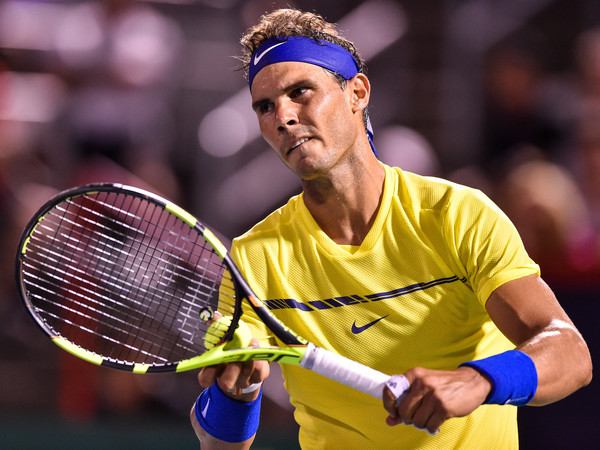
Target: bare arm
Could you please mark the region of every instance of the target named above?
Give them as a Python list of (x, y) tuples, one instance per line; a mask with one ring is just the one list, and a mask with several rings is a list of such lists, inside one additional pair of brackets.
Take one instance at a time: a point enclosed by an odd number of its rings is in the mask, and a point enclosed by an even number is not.
[(560, 305), (551, 290), (540, 277), (533, 275), (507, 283), (496, 290), (490, 297), (486, 306), (491, 318), (500, 330), (515, 344), (517, 349), (527, 353), (535, 363), (538, 375), (538, 389), (530, 405), (544, 405), (562, 399), (590, 382), (592, 377), (592, 363), (588, 348), (583, 338)]
[[(551, 290), (536, 274), (506, 283), (493, 292), (486, 305), (489, 315), (501, 331), (515, 344), (517, 349), (528, 354), (534, 361), (538, 375), (538, 389), (530, 405), (542, 405), (551, 403), (567, 396), (590, 382), (592, 375), (592, 363), (586, 343), (558, 302)], [(492, 388), (490, 381), (476, 370), (470, 367), (462, 367), (446, 371), (415, 368), (404, 373), (411, 385), (410, 393), (398, 406), (394, 406), (394, 398), (388, 389), (384, 390), (384, 406), (391, 416), (386, 420), (390, 426), (405, 422), (435, 433), (446, 419), (468, 415), (484, 402)]]
[(245, 450), (250, 448), (255, 436), (253, 436), (246, 441), (239, 443), (231, 443), (220, 440), (210, 435), (201, 427), (196, 418), (194, 407), (192, 407), (190, 414), (191, 423), (194, 430), (203, 450)]

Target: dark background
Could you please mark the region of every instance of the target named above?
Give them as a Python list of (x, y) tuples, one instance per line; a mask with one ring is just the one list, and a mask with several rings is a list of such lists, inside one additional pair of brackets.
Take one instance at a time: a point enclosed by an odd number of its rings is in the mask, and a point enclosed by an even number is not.
[[(441, 176), (482, 189), (506, 211), (520, 231), (527, 248), (589, 344), (594, 360), (599, 350), (600, 221), (600, 39), (589, 34), (600, 27), (600, 3), (596, 0), (497, 0), (244, 1), (240, 0), (104, 1), (5, 1), (0, 4), (0, 215), (2, 263), (0, 277), (0, 447), (9, 448), (198, 448), (186, 415), (199, 390), (194, 374), (139, 376), (93, 367), (61, 352), (38, 331), (21, 306), (14, 287), (14, 257), (20, 231), (33, 212), (56, 191), (89, 181), (118, 181), (148, 188), (172, 199), (231, 238), (240, 233), (299, 190), (297, 182), (260, 139), (246, 84), (236, 69), (240, 34), (264, 12), (286, 4), (318, 12), (338, 24), (366, 59), (373, 90), (370, 109), (376, 145), (384, 162), (426, 175)], [(542, 408), (520, 408), (521, 448), (596, 448), (600, 441), (597, 381), (567, 399)], [(256, 448), (295, 448), (297, 431), (277, 375), (269, 382)]]

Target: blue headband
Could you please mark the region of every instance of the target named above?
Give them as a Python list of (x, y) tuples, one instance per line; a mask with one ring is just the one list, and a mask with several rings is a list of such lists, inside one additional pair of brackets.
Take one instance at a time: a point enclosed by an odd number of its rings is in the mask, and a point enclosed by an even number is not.
[[(360, 65), (350, 52), (342, 47), (327, 41), (319, 40), (318, 42), (311, 38), (294, 36), (272, 38), (265, 41), (259, 46), (253, 54), (249, 66), (248, 79), (250, 89), (257, 73), (265, 67), (274, 63), (291, 61), (308, 63), (322, 67), (340, 75), (347, 80), (353, 77), (360, 72)], [(371, 147), (375, 155), (379, 158), (373, 143), (373, 131), (369, 120), (367, 117), (367, 133)]]
[(286, 38), (282, 37), (272, 38), (263, 42), (254, 53), (249, 68), (249, 84), (251, 88), (254, 77), (261, 69), (273, 63), (290, 61), (303, 62), (320, 66), (330, 70), (349, 80), (360, 71), (360, 66), (352, 54), (342, 47), (327, 41), (316, 41), (310, 38), (291, 36)]

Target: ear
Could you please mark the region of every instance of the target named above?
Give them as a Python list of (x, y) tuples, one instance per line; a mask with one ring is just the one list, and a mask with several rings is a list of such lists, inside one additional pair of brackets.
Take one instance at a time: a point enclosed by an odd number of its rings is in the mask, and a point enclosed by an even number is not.
[(370, 91), (371, 89), (369, 80), (366, 75), (359, 73), (348, 81), (347, 87), (351, 96), (352, 108), (353, 112), (361, 111), (367, 107), (370, 99)]

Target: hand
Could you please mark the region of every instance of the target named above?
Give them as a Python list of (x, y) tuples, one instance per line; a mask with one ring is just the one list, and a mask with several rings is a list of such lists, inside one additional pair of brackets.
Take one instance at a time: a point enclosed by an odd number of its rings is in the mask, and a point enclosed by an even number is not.
[[(260, 391), (259, 389), (249, 393), (236, 395), (230, 392), (236, 388), (242, 389), (248, 387), (252, 384), (264, 381), (268, 376), (270, 372), (269, 362), (261, 360), (256, 360), (252, 361), (227, 363), (204, 367), (199, 371), (198, 378), (199, 384), (204, 388), (210, 387), (216, 380), (220, 388), (229, 396), (236, 399), (244, 401), (252, 401), (256, 399)], [(259, 343), (257, 338), (253, 338), (250, 345), (252, 347), (257, 347)]]
[(387, 387), (384, 390), (383, 399), (385, 408), (389, 414), (386, 423), (391, 426), (399, 424), (413, 425), (417, 428), (425, 430), (432, 434), (436, 434), (439, 430), (441, 425), (449, 418), (466, 416), (472, 412), (485, 401), (492, 387), (491, 382), (476, 370), (469, 367), (461, 367), (454, 370), (432, 370), (421, 368), (415, 368), (408, 371), (404, 374), (410, 383), (410, 390), (407, 396), (396, 406), (394, 397)]

